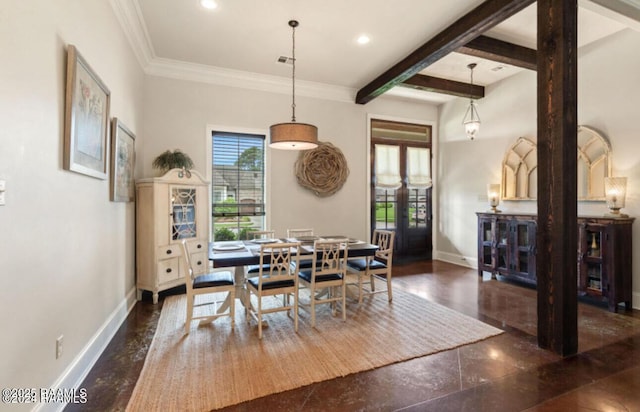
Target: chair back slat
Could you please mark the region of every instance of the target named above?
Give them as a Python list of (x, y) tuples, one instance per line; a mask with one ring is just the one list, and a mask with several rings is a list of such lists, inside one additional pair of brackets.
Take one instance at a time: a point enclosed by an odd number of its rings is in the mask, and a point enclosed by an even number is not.
[(382, 230), (376, 229), (378, 230), (374, 230), (373, 236), (372, 243), (379, 247), (375, 254), (376, 258), (381, 259), (390, 264), (392, 259), (394, 244), (395, 232), (391, 231)]
[(301, 229), (288, 229), (287, 232), (287, 237), (290, 238), (296, 238), (300, 236), (314, 236), (314, 230), (311, 228), (305, 228)]
[(346, 265), (345, 265), (348, 253), (348, 244), (344, 241), (336, 241), (318, 240), (314, 242), (314, 249), (313, 268), (312, 275), (314, 276), (326, 274), (344, 274), (346, 270)]
[(260, 287), (264, 282), (284, 281), (286, 280), (297, 279), (297, 269), (293, 270), (291, 263), (298, 262), (300, 250), (299, 243), (272, 243), (261, 245), (260, 252), (260, 260), (259, 283)]

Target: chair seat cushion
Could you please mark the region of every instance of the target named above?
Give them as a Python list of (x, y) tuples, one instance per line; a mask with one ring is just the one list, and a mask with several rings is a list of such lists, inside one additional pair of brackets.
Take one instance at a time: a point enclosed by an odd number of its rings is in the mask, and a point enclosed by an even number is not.
[[(309, 259), (305, 259), (307, 260), (301, 260), (299, 263), (299, 270), (307, 269), (311, 269), (313, 265), (313, 261)], [(296, 262), (292, 262), (291, 265), (292, 269), (296, 270), (295, 269), (297, 265)]]
[(203, 288), (219, 286), (227, 286), (234, 285), (234, 278), (231, 272), (226, 271), (222, 272), (215, 272), (198, 276), (194, 279), (193, 284), (193, 288)]
[[(341, 275), (337, 273), (329, 274), (316, 275), (315, 279), (317, 283), (320, 282), (338, 280), (342, 279)], [(312, 270), (304, 270), (299, 272), (299, 277), (307, 282), (311, 282), (312, 274)]]
[[(260, 269), (260, 265), (248, 265), (247, 268), (247, 273), (250, 274), (255, 274), (259, 273)], [(262, 267), (263, 267), (263, 271), (269, 271), (270, 269), (270, 265), (268, 264), (263, 264)]]
[[(347, 264), (349, 268), (360, 271), (365, 271), (367, 266), (367, 259), (358, 259), (348, 260)], [(370, 260), (369, 268), (373, 270), (383, 269), (388, 268), (386, 264), (380, 261), (376, 260)]]
[[(264, 290), (283, 288), (296, 286), (293, 279), (289, 280), (273, 281), (263, 281), (262, 288)], [(251, 284), (254, 288), (258, 289), (259, 285), (259, 277), (247, 278), (247, 282)]]

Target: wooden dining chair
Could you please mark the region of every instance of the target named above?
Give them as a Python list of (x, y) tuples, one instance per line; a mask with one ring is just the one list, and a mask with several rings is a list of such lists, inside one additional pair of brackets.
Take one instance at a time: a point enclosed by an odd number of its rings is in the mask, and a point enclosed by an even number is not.
[(275, 230), (265, 230), (261, 231), (249, 231), (247, 232), (248, 240), (255, 240), (274, 239), (275, 237)]
[[(298, 271), (292, 263), (298, 261), (300, 252), (300, 245), (297, 241), (288, 243), (273, 243), (260, 245), (260, 259), (258, 276), (246, 279), (246, 288), (249, 293), (245, 308), (247, 321), (252, 317), (258, 322), (258, 337), (262, 340), (263, 314), (285, 311), (294, 318), (294, 330), (298, 332)], [(280, 305), (277, 299), (270, 299), (270, 306), (264, 307), (264, 298), (277, 296), (282, 294), (282, 304)]]
[(314, 328), (316, 324), (316, 305), (330, 303), (334, 317), (337, 312), (337, 304), (339, 301), (342, 314), (342, 320), (346, 322), (346, 261), (348, 257), (348, 245), (346, 241), (326, 240), (316, 240), (314, 243), (314, 251), (311, 269), (300, 269), (298, 276), (302, 286), (306, 287), (309, 291), (310, 295), (310, 302), (311, 324)]
[[(219, 317), (230, 316), (232, 327), (235, 325), (235, 286), (233, 273), (226, 271), (218, 271), (208, 272), (201, 274), (194, 274), (194, 269), (192, 263), (188, 245), (188, 241), (184, 239), (181, 244), (182, 251), (181, 270), (185, 278), (187, 301), (187, 307), (185, 325), (185, 334), (190, 333), (191, 320), (200, 320), (199, 325), (213, 321)], [(196, 315), (195, 311), (208, 306), (207, 314), (202, 314)], [(220, 311), (224, 304), (228, 304), (229, 309), (221, 312)], [(201, 300), (196, 303), (196, 299)], [(210, 295), (206, 297), (203, 295)]]
[[(295, 229), (287, 229), (287, 237), (289, 241), (297, 240), (298, 237), (314, 237), (314, 232), (313, 228), (297, 228)], [(310, 259), (304, 259), (298, 262), (299, 270), (307, 269), (311, 268), (312, 263)]]
[[(354, 259), (349, 260), (347, 264), (348, 272), (356, 274), (357, 280), (354, 284), (349, 281), (349, 285), (356, 285), (358, 290), (358, 302), (362, 304), (363, 294), (374, 294), (387, 292), (388, 297), (388, 301), (392, 302), (392, 266), (395, 232), (391, 231), (377, 229), (373, 231), (372, 240), (372, 244), (378, 245), (378, 249), (373, 257)], [(386, 290), (376, 290), (375, 280), (386, 282)]]
[[(263, 231), (253, 231), (247, 232), (249, 237), (249, 241), (257, 241), (275, 239), (275, 230), (265, 230)], [(246, 275), (253, 276), (258, 273), (260, 269), (260, 265), (248, 265), (246, 268)], [(268, 264), (265, 264), (267, 268), (268, 268)]]
[(299, 229), (288, 229), (287, 232), (287, 238), (292, 239), (294, 239), (300, 236), (314, 236), (314, 230), (311, 228), (302, 229), (298, 228)]

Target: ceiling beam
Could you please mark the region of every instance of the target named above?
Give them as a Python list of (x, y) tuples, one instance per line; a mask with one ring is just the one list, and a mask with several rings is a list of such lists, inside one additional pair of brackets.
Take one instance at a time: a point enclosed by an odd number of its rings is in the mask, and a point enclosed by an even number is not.
[(358, 91), (356, 97), (356, 103), (365, 104), (416, 74), (431, 64), (464, 45), (496, 25), (532, 4), (536, 0), (487, 0), (462, 17), (396, 64)]
[(479, 36), (456, 50), (456, 52), (506, 64), (531, 70), (537, 70), (537, 52), (536, 50), (506, 42), (485, 36)]
[(485, 90), (483, 86), (475, 85), (446, 79), (438, 78), (420, 74), (416, 74), (398, 85), (398, 86), (417, 89), (432, 92), (457, 96), (460, 97), (467, 97), (476, 99), (483, 98), (485, 93)]

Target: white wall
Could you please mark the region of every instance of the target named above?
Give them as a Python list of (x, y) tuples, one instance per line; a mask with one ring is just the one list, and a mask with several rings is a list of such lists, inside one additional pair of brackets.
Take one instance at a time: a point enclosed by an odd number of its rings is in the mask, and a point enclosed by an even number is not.
[[(268, 204), (270, 212), (270, 226), (278, 236), (284, 236), (288, 227), (310, 227), (327, 234), (339, 234), (362, 238), (368, 234), (366, 212), (369, 208), (367, 170), (369, 149), (367, 145), (367, 113), (435, 123), (437, 119), (437, 107), (424, 103), (409, 102), (390, 98), (378, 98), (365, 106), (296, 96), (296, 121), (315, 124), (319, 130), (319, 140), (333, 143), (343, 152), (347, 160), (350, 174), (343, 188), (332, 196), (321, 198), (297, 185), (293, 167), (299, 153), (291, 151), (268, 150), (267, 168)], [(156, 156), (165, 150), (179, 148), (189, 154), (195, 162), (195, 169), (206, 176), (210, 168), (207, 162), (207, 127), (212, 125), (233, 128), (258, 130), (267, 135), (270, 124), (290, 121), (291, 96), (156, 77), (149, 77), (146, 82), (145, 105), (145, 130), (149, 138), (143, 151), (145, 175), (155, 175), (151, 163)]]
[[(143, 74), (107, 0), (31, 0), (27, 1), (5, 0), (0, 6), (0, 132), (0, 179), (6, 180), (6, 206), (0, 206), (0, 324), (3, 336), (0, 340), (0, 387), (49, 388), (59, 384), (68, 387), (79, 379), (78, 372), (84, 367), (75, 363), (93, 357), (109, 337), (113, 319), (125, 315), (134, 290), (134, 203), (110, 203), (108, 180), (101, 180), (62, 169), (63, 146), (66, 44), (74, 44), (111, 91), (111, 116), (119, 117), (135, 133), (142, 135), (142, 111)], [(55, 340), (64, 334), (64, 353), (60, 359), (55, 359)]]
[[(476, 212), (488, 210), (485, 188), (487, 183), (499, 183), (501, 179), (501, 165), (505, 152), (521, 136), (537, 141), (536, 72), (526, 71), (487, 88), (486, 97), (479, 101), (479, 111), (482, 121), (481, 132), (474, 142), (465, 137), (460, 123), (468, 102), (462, 98), (441, 106), (439, 152), (440, 165), (438, 186), (440, 213), (436, 232), (440, 256), (452, 261), (475, 263), (477, 251), (476, 226)], [(628, 176), (628, 193), (626, 207), (622, 212), (640, 218), (640, 140), (638, 136), (637, 108), (640, 104), (640, 83), (637, 78), (640, 71), (640, 54), (632, 52), (640, 47), (640, 33), (630, 30), (625, 30), (579, 50), (578, 73), (578, 123), (594, 127), (608, 137), (612, 147), (613, 176)], [(640, 261), (635, 257), (640, 256), (640, 221), (633, 225), (633, 275), (634, 307), (640, 307)], [(582, 215), (602, 215), (608, 211), (604, 202), (579, 202), (578, 213)], [(537, 212), (536, 202), (502, 202), (500, 208), (506, 212)]]

